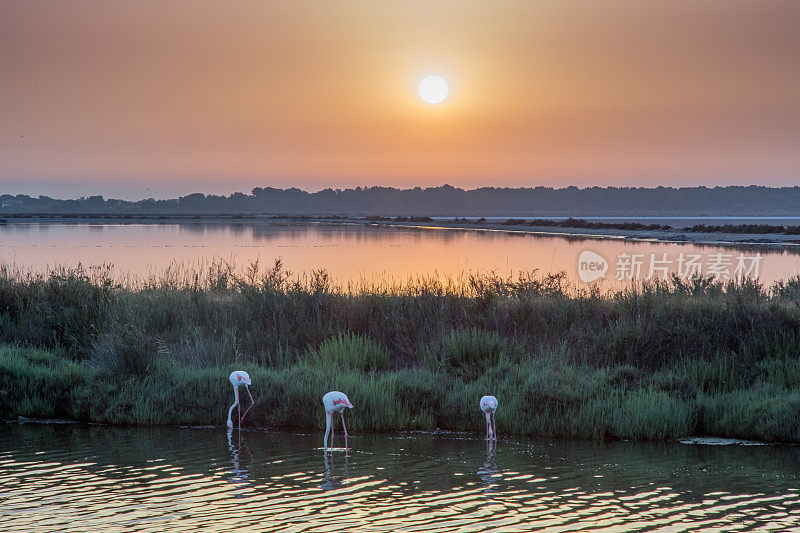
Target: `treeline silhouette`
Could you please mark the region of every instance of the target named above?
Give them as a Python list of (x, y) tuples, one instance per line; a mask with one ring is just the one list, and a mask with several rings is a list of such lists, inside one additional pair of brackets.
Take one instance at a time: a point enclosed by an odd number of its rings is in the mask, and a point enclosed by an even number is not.
[(721, 215), (800, 215), (800, 186), (773, 188), (760, 186), (694, 187), (626, 187), (506, 188), (486, 187), (469, 190), (444, 185), (439, 187), (402, 189), (387, 187), (359, 187), (351, 189), (327, 189), (316, 192), (309, 192), (296, 188), (283, 189), (255, 187), (249, 195), (239, 192), (226, 196), (195, 193), (173, 199), (130, 201), (93, 196), (69, 200), (54, 199), (46, 196), (0, 195), (0, 214), (198, 214), (263, 214), (437, 216), (497, 216), (566, 215), (599, 216), (674, 215), (678, 216)]

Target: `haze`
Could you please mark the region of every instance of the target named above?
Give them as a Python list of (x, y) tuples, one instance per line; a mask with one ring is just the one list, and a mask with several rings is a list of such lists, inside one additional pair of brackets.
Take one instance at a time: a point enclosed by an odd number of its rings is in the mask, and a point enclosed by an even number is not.
[[(793, 1), (690, 0), (540, 1), (267, 2), (257, 1), (48, 2), (3, 1), (0, 41), (0, 191), (40, 194), (81, 191), (139, 197), (200, 191), (220, 193), (266, 185), (309, 189), (360, 185), (431, 186), (447, 182), (459, 187), (600, 185), (795, 184), (800, 173), (800, 3)], [(420, 79), (431, 73), (443, 76), (451, 89), (447, 100), (436, 106), (424, 105), (416, 91)]]

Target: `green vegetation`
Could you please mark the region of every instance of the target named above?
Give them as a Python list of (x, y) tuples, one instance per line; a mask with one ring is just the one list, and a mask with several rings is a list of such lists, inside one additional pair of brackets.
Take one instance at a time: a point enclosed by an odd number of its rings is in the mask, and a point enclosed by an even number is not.
[[(556, 227), (594, 229), (613, 229), (633, 231), (641, 230), (650, 231), (677, 229), (669, 225), (651, 224), (644, 224), (636, 222), (590, 222), (584, 219), (570, 217), (564, 220), (542, 219), (534, 219), (530, 220), (511, 218), (501, 224), (513, 226)], [(800, 234), (800, 226), (792, 225), (746, 224), (733, 224), (717, 225), (696, 224), (696, 225), (683, 227), (680, 231), (699, 233), (724, 233), (747, 234), (777, 234), (796, 235)], [(465, 219), (455, 219), (454, 222), (470, 222)]]
[(122, 284), (113, 281), (107, 269), (58, 270), (45, 275), (26, 275), (0, 266), (0, 417), (64, 417), (118, 424), (222, 424), (233, 395), (226, 377), (234, 368), (250, 372), (256, 404), (248, 421), (255, 425), (313, 428), (322, 426), (321, 394), (334, 389), (346, 391), (355, 406), (347, 422), (354, 430), (447, 429), (481, 431), (478, 397), (491, 392), (501, 400), (497, 427), (503, 432), (585, 438), (670, 438), (688, 435), (711, 435), (780, 441), (800, 441), (800, 277), (766, 288), (754, 282), (719, 284), (703, 279), (654, 283), (616, 292), (581, 291), (569, 285), (563, 275), (537, 276), (530, 273), (511, 280), (490, 276), (451, 280), (419, 279), (398, 284), (333, 286), (325, 272), (316, 271), (306, 278), (289, 275), (278, 263), (264, 272), (254, 264), (243, 275), (220, 263), (202, 272), (169, 272), (159, 279)]
[(683, 228), (684, 231), (708, 233), (730, 233), (753, 234), (779, 234), (796, 235), (800, 234), (800, 226), (794, 225), (745, 224), (736, 224), (714, 225), (699, 224)]
[(573, 218), (571, 217), (564, 220), (540, 219), (527, 220), (523, 219), (507, 219), (502, 225), (523, 225), (539, 227), (556, 227), (573, 228), (596, 229), (643, 230), (669, 230), (673, 228), (669, 225), (649, 224), (644, 224), (636, 222), (623, 222), (619, 223), (611, 222), (590, 222), (584, 219)]
[(375, 215), (371, 215), (369, 216), (363, 217), (363, 220), (372, 221), (382, 221), (405, 222), (432, 222), (435, 220), (433, 218), (425, 216), (412, 216), (408, 217), (398, 216), (393, 218), (391, 217)]

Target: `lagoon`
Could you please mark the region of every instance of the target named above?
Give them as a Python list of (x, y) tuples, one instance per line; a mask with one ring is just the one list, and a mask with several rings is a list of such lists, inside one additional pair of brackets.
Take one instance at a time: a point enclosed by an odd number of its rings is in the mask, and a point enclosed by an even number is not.
[(75, 424), (24, 424), (13, 422), (0, 425), (0, 525), (17, 532), (50, 531), (224, 531), (247, 530), (296, 531), (708, 531), (789, 530), (800, 521), (800, 455), (796, 446), (716, 446), (670, 442), (585, 442), (503, 436), (493, 450), (477, 434), (412, 432), (386, 435), (351, 434), (349, 452), (322, 453), (321, 434), (252, 429), (228, 434), (223, 427), (133, 428)]
[[(586, 250), (599, 254), (609, 264), (605, 277), (596, 283), (602, 287), (616, 288), (637, 280), (662, 278), (672, 273), (690, 274), (685, 267), (681, 273), (681, 263), (694, 256), (703, 274), (711, 273), (713, 263), (720, 280), (736, 276), (737, 258), (743, 256), (749, 268), (759, 253), (758, 266), (748, 274), (767, 285), (800, 273), (800, 250), (795, 246), (784, 247), (712, 245), (674, 242), (660, 242), (614, 238), (594, 239), (583, 236), (530, 234), (515, 232), (333, 223), (283, 222), (132, 224), (102, 223), (27, 223), (0, 225), (0, 262), (38, 273), (57, 266), (82, 266), (112, 265), (113, 276), (122, 279), (144, 279), (171, 270), (189, 271), (206, 267), (214, 261), (227, 261), (242, 271), (255, 260), (267, 268), (279, 257), (287, 269), (300, 275), (307, 275), (314, 269), (325, 269), (337, 283), (400, 281), (425, 276), (458, 278), (474, 274), (494, 273), (504, 277), (535, 270), (542, 274), (564, 271), (569, 280), (582, 287), (583, 283), (578, 271), (579, 256)], [(625, 257), (639, 258), (639, 271), (620, 270)]]

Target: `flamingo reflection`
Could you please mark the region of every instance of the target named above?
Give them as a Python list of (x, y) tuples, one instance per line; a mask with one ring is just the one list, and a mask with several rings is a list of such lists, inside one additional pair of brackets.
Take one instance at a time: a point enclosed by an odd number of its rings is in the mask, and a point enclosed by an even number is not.
[(486, 443), (486, 459), (481, 467), (478, 468), (477, 473), (485, 487), (484, 494), (498, 491), (497, 487), (500, 478), (499, 469), (495, 461), (497, 450), (497, 440), (488, 440)]
[(323, 453), (324, 459), (325, 471), (321, 485), (322, 490), (332, 490), (341, 487), (343, 481), (346, 477), (348, 465), (348, 455), (345, 454), (344, 459), (344, 463), (339, 474), (334, 473), (333, 454), (328, 454), (327, 450)]
[(254, 462), (254, 456), (250, 451), (242, 437), (241, 432), (238, 432), (238, 437), (234, 442), (233, 435), (233, 429), (228, 429), (227, 434), (228, 446), (231, 457), (232, 466), (230, 473), (229, 482), (234, 483), (245, 483), (249, 482), (249, 468), (241, 466), (241, 455), (243, 451), (248, 454), (250, 463)]

